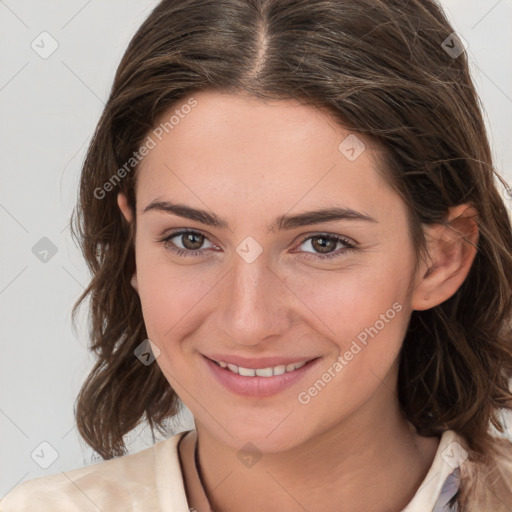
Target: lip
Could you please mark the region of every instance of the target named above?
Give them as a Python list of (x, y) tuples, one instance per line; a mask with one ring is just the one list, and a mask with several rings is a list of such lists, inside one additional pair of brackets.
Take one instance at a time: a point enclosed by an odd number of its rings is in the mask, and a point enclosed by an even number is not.
[[(217, 381), (229, 391), (240, 396), (258, 398), (264, 398), (272, 396), (294, 385), (308, 373), (315, 366), (321, 358), (319, 357), (312, 359), (304, 358), (300, 359), (294, 358), (272, 358), (250, 359), (231, 356), (211, 356), (203, 356), (206, 365)], [(247, 377), (236, 374), (225, 368), (220, 367), (210, 359), (222, 361), (247, 368), (263, 368), (271, 366), (277, 366), (281, 364), (290, 364), (308, 360), (304, 366), (291, 372), (269, 377)]]

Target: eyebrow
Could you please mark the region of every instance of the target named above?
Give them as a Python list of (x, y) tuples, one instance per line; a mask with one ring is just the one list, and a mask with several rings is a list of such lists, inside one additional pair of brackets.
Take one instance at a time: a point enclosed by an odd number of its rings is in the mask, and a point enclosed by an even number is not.
[[(282, 215), (276, 218), (272, 224), (266, 228), (268, 232), (286, 230), (324, 222), (330, 222), (342, 220), (348, 220), (365, 221), (375, 223), (379, 222), (365, 213), (358, 212), (348, 208), (336, 207), (331, 207), (318, 210), (290, 215)], [(218, 228), (227, 228), (229, 225), (226, 220), (212, 213), (169, 201), (153, 201), (144, 208), (143, 214), (149, 211), (161, 211)]]

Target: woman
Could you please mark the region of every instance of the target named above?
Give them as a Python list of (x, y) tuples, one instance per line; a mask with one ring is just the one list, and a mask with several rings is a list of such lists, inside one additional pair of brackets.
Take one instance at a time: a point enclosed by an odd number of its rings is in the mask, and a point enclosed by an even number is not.
[[(499, 191), (484, 125), (462, 45), (439, 6), (431, 0), (163, 0), (133, 38), (119, 66), (110, 95), (83, 166), (75, 233), (92, 272), (92, 281), (74, 308), (90, 295), (92, 348), (98, 359), (76, 402), (79, 433), (106, 461), (20, 484), (1, 502), (2, 511), (118, 510), (223, 512), (260, 510), (301, 511), (512, 511), (512, 454), (501, 413), (512, 408), (509, 381), (512, 375), (512, 229)], [(195, 429), (177, 434), (136, 454), (126, 455), (123, 437), (143, 421), (165, 434), (166, 421), (177, 414), (181, 401), (193, 412)]]

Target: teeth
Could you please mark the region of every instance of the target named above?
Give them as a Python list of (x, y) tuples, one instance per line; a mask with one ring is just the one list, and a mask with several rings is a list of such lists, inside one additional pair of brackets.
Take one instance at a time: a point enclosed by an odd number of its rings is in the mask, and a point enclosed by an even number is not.
[(260, 376), (261, 377), (270, 377), (276, 375), (281, 375), (285, 373), (290, 372), (303, 367), (306, 363), (306, 361), (301, 362), (287, 365), (279, 365), (274, 367), (270, 367), (258, 369), (253, 369), (241, 367), (221, 361), (215, 362), (223, 368), (227, 368), (233, 373), (248, 377)]
[(273, 369), (272, 367), (268, 367), (268, 368), (259, 369), (255, 370), (255, 374), (258, 376), (267, 377), (269, 377), (273, 376)]
[(255, 372), (256, 373), (254, 369), (248, 369), (241, 367), (236, 367), (238, 368), (238, 372), (235, 372), (243, 376), (249, 376), (251, 377), (255, 376)]
[(234, 373), (238, 374), (239, 372), (239, 367), (233, 364), (227, 364), (228, 369)]
[(278, 365), (280, 366), (273, 367), (273, 375), (281, 375), (285, 373), (286, 371), (286, 365)]

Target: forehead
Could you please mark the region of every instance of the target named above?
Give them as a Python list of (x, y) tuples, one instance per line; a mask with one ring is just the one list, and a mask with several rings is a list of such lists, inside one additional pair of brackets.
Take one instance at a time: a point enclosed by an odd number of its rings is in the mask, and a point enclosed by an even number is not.
[(376, 170), (376, 157), (380, 150), (368, 140), (345, 129), (326, 113), (294, 100), (264, 101), (243, 95), (224, 94), (212, 91), (201, 91), (190, 98), (186, 98), (160, 117), (154, 130), (149, 133), (156, 144), (138, 167), (137, 192), (139, 208), (158, 197), (179, 199), (199, 206), (203, 197), (207, 206), (222, 206), (227, 200), (242, 213), (250, 205), (264, 209), (289, 210), (299, 202), (320, 206), (326, 203), (376, 211), (376, 199), (380, 198), (382, 208), (389, 207), (387, 200), (396, 200), (396, 196)]

